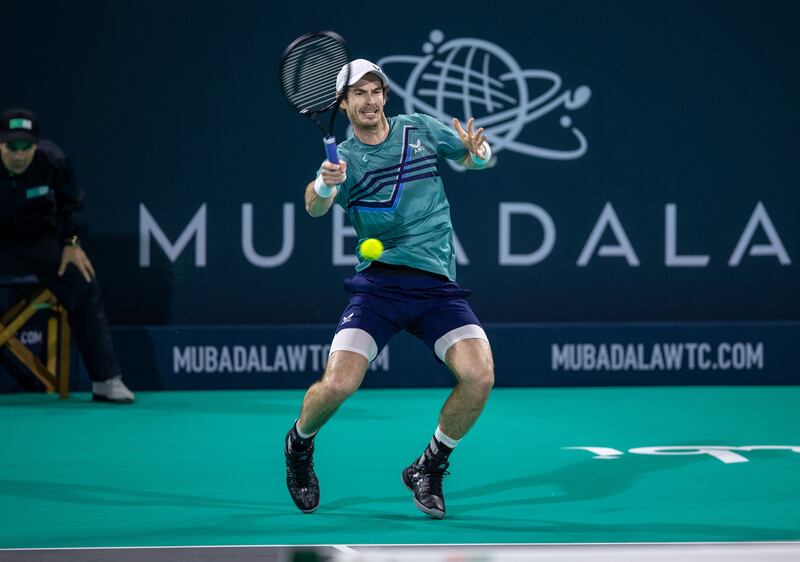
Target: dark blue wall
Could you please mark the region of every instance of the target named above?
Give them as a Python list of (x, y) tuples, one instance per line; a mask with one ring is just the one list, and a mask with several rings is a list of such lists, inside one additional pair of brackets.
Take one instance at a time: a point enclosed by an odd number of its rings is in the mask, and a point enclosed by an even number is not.
[[(46, 133), (70, 154), (87, 197), (92, 234), (86, 244), (100, 274), (113, 324), (226, 324), (331, 323), (337, 318), (346, 298), (338, 287), (353, 266), (333, 264), (332, 218), (310, 219), (302, 209), (302, 193), (324, 154), (317, 129), (292, 113), (278, 86), (277, 67), (282, 50), (295, 37), (308, 30), (331, 28), (346, 36), (355, 55), (382, 61), (395, 86), (387, 111), (394, 114), (412, 109), (423, 83), (407, 92), (408, 76), (439, 29), (433, 63), (444, 60), (447, 42), (468, 37), (489, 43), (491, 76), (504, 83), (505, 109), (516, 108), (521, 94), (498, 53), (500, 49), (518, 63), (530, 97), (542, 96), (552, 82), (527, 71), (539, 69), (557, 75), (562, 82), (548, 101), (568, 91), (578, 107), (559, 105), (535, 119), (534, 112), (547, 102), (521, 109), (504, 123), (520, 125), (515, 136), (496, 129), (493, 138), (501, 147), (496, 167), (484, 173), (459, 173), (443, 167), (455, 227), (470, 263), (459, 267), (459, 282), (474, 290), (472, 304), (486, 322), (664, 320), (790, 320), (799, 318), (800, 204), (798, 170), (797, 54), (800, 50), (797, 5), (789, 2), (587, 1), (492, 4), (467, 0), (402, 6), (396, 3), (349, 4), (331, 12), (327, 3), (213, 3), (11, 2), (3, 7), (4, 72), (0, 88), (0, 106), (23, 104), (39, 112)], [(557, 237), (549, 256), (534, 265), (515, 266), (499, 264), (499, 210), (502, 203), (533, 203), (551, 216)], [(173, 243), (205, 204), (207, 265), (197, 267), (193, 240), (174, 262), (150, 239), (151, 265), (141, 266), (140, 219), (143, 206)], [(576, 265), (606, 205), (610, 204), (641, 265), (631, 266), (625, 258), (592, 253), (586, 266)], [(290, 258), (278, 268), (252, 266), (242, 251), (242, 206), (253, 204), (255, 250), (264, 256), (278, 253), (282, 244), (283, 205), (294, 204), (294, 247)], [(529, 254), (542, 245), (545, 233), (539, 221), (518, 214), (511, 222), (511, 252)], [(706, 267), (678, 267), (666, 264), (666, 205), (675, 204), (677, 255), (709, 255)], [(752, 217), (760, 220), (737, 266), (728, 264)], [(462, 101), (449, 99), (442, 111), (464, 118)], [(611, 227), (605, 229), (598, 246), (619, 244)], [(474, 107), (480, 117), (502, 110)], [(528, 154), (538, 148), (554, 152), (548, 157)], [(764, 244), (769, 255), (750, 255)], [(455, 61), (463, 65), (466, 48)]]

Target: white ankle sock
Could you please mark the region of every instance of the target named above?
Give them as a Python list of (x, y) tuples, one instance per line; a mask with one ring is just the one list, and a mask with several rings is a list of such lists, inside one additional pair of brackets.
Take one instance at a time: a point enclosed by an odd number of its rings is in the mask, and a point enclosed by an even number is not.
[(299, 422), (299, 418), (295, 423), (295, 430), (299, 436), (303, 439), (308, 439), (316, 435), (318, 433), (316, 432), (315, 432), (308, 434), (305, 433), (300, 430)]
[(434, 436), (439, 442), (445, 445), (451, 449), (453, 449), (457, 446), (461, 439), (456, 440), (448, 436), (442, 432), (440, 427), (437, 426)]

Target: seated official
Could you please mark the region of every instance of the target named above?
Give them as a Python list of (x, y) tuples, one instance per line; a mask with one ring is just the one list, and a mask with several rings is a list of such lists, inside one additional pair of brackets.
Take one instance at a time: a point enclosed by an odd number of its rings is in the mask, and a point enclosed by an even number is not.
[(84, 195), (77, 185), (75, 176), (66, 156), (53, 142), (39, 139), (39, 121), (33, 113), (24, 109), (11, 109), (3, 112), (0, 127), (0, 273), (34, 273), (68, 311), (68, 319), (77, 344), (92, 381), (93, 401), (118, 403), (133, 403), (134, 395), (122, 381), (121, 370), (114, 350), (94, 267), (79, 241), (86, 225), (82, 215)]

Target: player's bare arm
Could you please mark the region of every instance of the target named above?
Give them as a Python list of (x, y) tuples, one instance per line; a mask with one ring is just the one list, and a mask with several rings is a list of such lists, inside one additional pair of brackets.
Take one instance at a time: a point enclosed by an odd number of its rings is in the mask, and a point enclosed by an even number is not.
[(306, 188), (305, 195), (305, 204), (307, 212), (313, 217), (319, 217), (324, 215), (328, 212), (332, 205), (338, 190), (337, 186), (343, 183), (346, 178), (346, 162), (342, 161), (337, 165), (326, 161), (322, 163), (320, 176), (316, 180), (309, 183)]
[(486, 168), (491, 157), (491, 149), (482, 127), (474, 131), (474, 118), (470, 117), (466, 123), (466, 130), (461, 126), (460, 121), (456, 118), (453, 119), (453, 126), (468, 152), (460, 163), (465, 167), (469, 169), (482, 169)]

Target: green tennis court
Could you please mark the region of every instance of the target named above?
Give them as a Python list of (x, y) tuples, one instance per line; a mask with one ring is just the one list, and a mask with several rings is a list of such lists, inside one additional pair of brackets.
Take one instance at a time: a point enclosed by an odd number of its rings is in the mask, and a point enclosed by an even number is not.
[[(64, 402), (43, 394), (0, 395), (0, 548), (18, 548), (227, 545), (565, 543), (800, 541), (800, 449), (740, 449), (749, 446), (800, 447), (798, 387), (654, 387), (650, 388), (496, 389), (481, 420), (451, 456), (451, 475), (444, 480), (448, 514), (443, 521), (430, 520), (417, 510), (400, 480), (400, 470), (422, 451), (436, 425), (436, 414), (449, 390), (363, 390), (356, 394), (321, 432), (317, 442), (317, 467), (322, 489), (322, 505), (314, 515), (304, 515), (295, 509), (285, 489), (282, 440), (300, 405), (301, 391), (140, 392), (135, 406), (94, 405), (87, 394), (75, 394)], [(683, 454), (698, 446), (739, 447), (720, 454)], [(686, 449), (646, 455), (629, 449), (671, 446)], [(596, 452), (568, 447), (615, 448), (614, 458), (598, 459)]]

